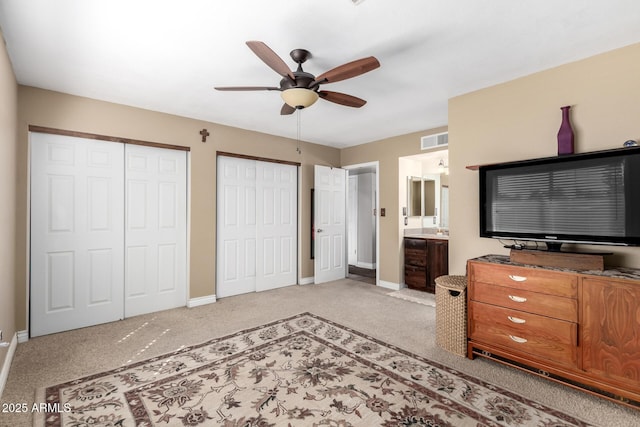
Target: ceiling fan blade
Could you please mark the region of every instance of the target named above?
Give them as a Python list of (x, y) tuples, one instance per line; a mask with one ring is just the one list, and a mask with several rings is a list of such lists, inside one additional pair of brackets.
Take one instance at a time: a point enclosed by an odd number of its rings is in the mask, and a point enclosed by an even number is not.
[(249, 86), (232, 86), (230, 87), (214, 87), (214, 89), (221, 91), (251, 91), (272, 90), (280, 90), (280, 88), (276, 87), (271, 87)]
[(296, 109), (285, 103), (282, 107), (280, 113), (282, 115), (289, 115), (295, 112)]
[(260, 41), (247, 41), (246, 43), (248, 46), (262, 61), (279, 74), (284, 77), (288, 77), (295, 81), (295, 77), (293, 73), (282, 59), (271, 49), (264, 43)]
[(332, 69), (322, 74), (315, 78), (315, 82), (322, 83), (331, 83), (351, 78), (373, 70), (379, 67), (380, 63), (375, 57), (371, 56), (371, 57), (364, 58), (347, 63)]
[(320, 97), (328, 101), (333, 102), (338, 104), (357, 108), (361, 107), (365, 105), (367, 101), (364, 100), (351, 95), (348, 95), (343, 93), (328, 91), (319, 91), (318, 93)]

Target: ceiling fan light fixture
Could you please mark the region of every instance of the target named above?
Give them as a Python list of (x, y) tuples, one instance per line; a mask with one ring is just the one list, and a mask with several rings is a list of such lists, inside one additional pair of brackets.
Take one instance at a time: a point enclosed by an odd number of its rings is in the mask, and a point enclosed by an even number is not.
[(318, 100), (319, 96), (317, 92), (304, 88), (290, 88), (282, 91), (281, 96), (285, 103), (294, 108), (306, 108), (314, 104)]

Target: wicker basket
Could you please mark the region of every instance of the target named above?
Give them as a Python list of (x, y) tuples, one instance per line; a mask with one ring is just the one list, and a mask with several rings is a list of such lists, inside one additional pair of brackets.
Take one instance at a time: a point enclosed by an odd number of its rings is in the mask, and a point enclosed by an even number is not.
[(446, 350), (461, 356), (466, 356), (467, 350), (467, 321), (466, 294), (467, 280), (466, 276), (441, 276), (435, 279), (436, 311), (436, 344)]

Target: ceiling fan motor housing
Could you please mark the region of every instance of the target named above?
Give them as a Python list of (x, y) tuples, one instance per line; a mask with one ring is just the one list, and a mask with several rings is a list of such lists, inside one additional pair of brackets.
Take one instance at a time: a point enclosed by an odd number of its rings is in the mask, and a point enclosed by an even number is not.
[[(280, 86), (281, 90), (284, 90), (292, 88), (309, 88), (312, 82), (314, 82), (315, 78), (312, 74), (302, 71), (293, 72), (295, 78), (295, 82), (288, 77), (283, 78), (280, 82)], [(312, 90), (317, 90), (319, 86), (315, 86)]]

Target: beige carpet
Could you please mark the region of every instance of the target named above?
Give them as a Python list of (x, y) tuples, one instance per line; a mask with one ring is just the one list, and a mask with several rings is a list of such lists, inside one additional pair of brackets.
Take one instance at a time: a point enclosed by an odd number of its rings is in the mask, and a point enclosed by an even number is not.
[[(241, 330), (255, 327), (303, 312), (309, 312), (362, 332), (392, 345), (448, 367), (568, 414), (597, 426), (625, 427), (638, 426), (639, 412), (622, 406), (484, 359), (471, 360), (446, 352), (435, 345), (435, 308), (388, 296), (390, 290), (350, 280), (342, 280), (319, 285), (294, 286), (271, 291), (221, 299), (216, 303), (191, 309), (181, 308), (132, 318), (117, 322), (32, 339), (18, 346), (1, 403), (20, 403), (32, 407), (37, 389), (98, 373), (135, 363)], [(33, 412), (21, 413), (0, 412), (0, 426), (17, 427), (33, 425)]]

